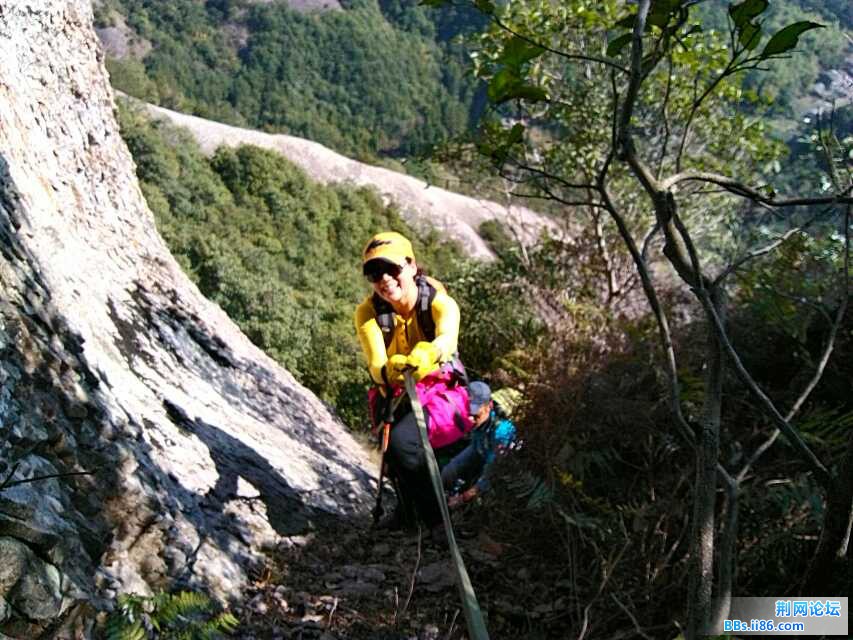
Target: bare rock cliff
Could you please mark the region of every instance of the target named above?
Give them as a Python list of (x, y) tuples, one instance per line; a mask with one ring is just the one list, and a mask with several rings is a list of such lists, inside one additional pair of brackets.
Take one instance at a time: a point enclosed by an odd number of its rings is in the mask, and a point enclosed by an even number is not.
[(46, 629), (82, 627), (90, 612), (120, 592), (146, 593), (162, 587), (187, 586), (207, 591), (224, 600), (235, 599), (263, 548), (289, 543), (288, 537), (365, 509), (372, 483), (363, 452), (324, 405), (254, 346), (218, 308), (206, 300), (178, 268), (160, 238), (136, 182), (132, 160), (119, 135), (89, 0), (23, 0), (0, 3), (0, 482), (0, 636), (36, 637)]

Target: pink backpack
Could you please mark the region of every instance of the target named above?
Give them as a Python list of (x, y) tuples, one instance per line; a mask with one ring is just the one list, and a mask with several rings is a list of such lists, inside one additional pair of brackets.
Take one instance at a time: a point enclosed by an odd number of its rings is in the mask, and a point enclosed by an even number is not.
[(429, 416), (427, 425), (429, 441), (434, 450), (454, 443), (471, 430), (474, 426), (469, 417), (469, 398), (467, 386), (457, 384), (451, 371), (439, 371), (422, 379), (416, 386), (419, 399), (425, 411)]
[[(467, 387), (456, 382), (456, 374), (451, 370), (444, 368), (420, 380), (416, 385), (418, 398), (428, 417), (427, 431), (430, 444), (435, 450), (454, 443), (471, 430), (474, 426), (469, 417), (469, 399)], [(368, 401), (371, 411), (371, 416), (375, 415), (376, 404), (380, 396), (378, 389), (374, 387), (369, 390)], [(402, 387), (396, 387), (394, 397), (406, 393)]]

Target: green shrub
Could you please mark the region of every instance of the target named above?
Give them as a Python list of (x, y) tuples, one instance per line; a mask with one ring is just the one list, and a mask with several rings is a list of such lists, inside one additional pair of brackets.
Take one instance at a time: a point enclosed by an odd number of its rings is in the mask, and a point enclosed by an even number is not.
[(216, 607), (209, 597), (196, 592), (184, 591), (172, 594), (163, 592), (149, 597), (127, 594), (119, 595), (116, 609), (111, 613), (106, 622), (105, 633), (107, 640), (145, 640), (156, 638), (162, 640), (215, 640), (231, 633), (239, 624), (237, 618), (227, 611), (216, 613)]

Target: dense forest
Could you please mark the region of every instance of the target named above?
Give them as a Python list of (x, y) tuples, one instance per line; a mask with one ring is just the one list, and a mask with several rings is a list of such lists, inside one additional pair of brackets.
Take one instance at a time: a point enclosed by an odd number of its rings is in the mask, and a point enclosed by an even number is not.
[(110, 0), (101, 5), (97, 19), (99, 26), (111, 26), (118, 15), (125, 16), (136, 37), (151, 42), (152, 48), (143, 59), (109, 60), (108, 65), (114, 86), (134, 96), (170, 108), (237, 125), (297, 135), (321, 142), (343, 153), (364, 157), (409, 154), (470, 128), (481, 104), (475, 80), (465, 72), (465, 58), (460, 47), (450, 41), (467, 23), (476, 24), (474, 18), (457, 11), (441, 18), (419, 6), (358, 0), (337, 11), (303, 13), (290, 9), (286, 3), (253, 3), (230, 0), (200, 3), (193, 0), (179, 0), (166, 4), (144, 0)]
[[(97, 6), (96, 25), (106, 27), (125, 19), (136, 39), (150, 44), (150, 50), (140, 59), (107, 60), (114, 86), (133, 96), (171, 108), (228, 123), (301, 136), (321, 142), (341, 152), (365, 158), (412, 155), (472, 128), (484, 106), (482, 86), (467, 72), (468, 56), (460, 41), (485, 23), (483, 16), (466, 5), (433, 9), (406, 0), (357, 0), (345, 3), (344, 10), (301, 12), (289, 8), (286, 2), (256, 3), (245, 0), (178, 0), (166, 4), (144, 0), (105, 0)], [(851, 12), (847, 2), (788, 1), (772, 3), (766, 19), (770, 27), (806, 18), (837, 27), (821, 32), (819, 47), (815, 35), (807, 34), (796, 64), (780, 65), (749, 75), (747, 86), (772, 105), (771, 114), (780, 136), (790, 137), (799, 133), (797, 122), (817, 103), (807, 94), (825, 71), (842, 68), (851, 50), (842, 28), (850, 28)], [(707, 26), (725, 30), (724, 14), (711, 2), (698, 5)]]
[(306, 136), (360, 157), (405, 156), (438, 145), (447, 171), (477, 181), (494, 181), (576, 225), (573, 240), (518, 247), (495, 223), (483, 227), (499, 258), (490, 264), (472, 262), (438, 238), (416, 234), (370, 190), (317, 186), (281, 157), (253, 148), (222, 150), (206, 159), (185, 135), (123, 106), (121, 125), (159, 229), (186, 270), (259, 344), (334, 407), (355, 430), (366, 423), (363, 401), (367, 380), (351, 324), (351, 311), (367, 290), (357, 266), (362, 240), (382, 227), (413, 236), (418, 255), (459, 300), (463, 315), (461, 354), (476, 377), (522, 389), (527, 399), (517, 417), (525, 446), (503, 463), (496, 489), (470, 517), (515, 547), (572, 604), (551, 619), (510, 623), (496, 637), (565, 637), (565, 628), (590, 637), (698, 637), (724, 613), (727, 596), (842, 595), (849, 588), (851, 488), (853, 484), (853, 323), (850, 312), (850, 203), (853, 126), (849, 96), (828, 93), (829, 71), (850, 66), (850, 3), (838, 1), (708, 3), (662, 2), (477, 2), (468, 11), (433, 0), (434, 9), (408, 3), (349, 2), (340, 10), (302, 14), (276, 3), (110, 0), (98, 12), (103, 26), (120, 16), (153, 47), (143, 58), (109, 61), (115, 85), (132, 95), (228, 122)]

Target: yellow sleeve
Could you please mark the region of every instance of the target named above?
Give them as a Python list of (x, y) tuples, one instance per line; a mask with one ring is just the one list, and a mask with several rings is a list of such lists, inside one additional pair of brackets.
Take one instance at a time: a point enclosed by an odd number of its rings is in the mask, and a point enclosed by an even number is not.
[(376, 320), (371, 297), (369, 296), (356, 309), (354, 320), (357, 334), (360, 344), (366, 359), (371, 377), (377, 384), (384, 384), (382, 370), (388, 358), (381, 330)]
[(460, 311), (456, 302), (446, 293), (439, 291), (433, 300), (431, 307), (432, 316), (435, 323), (435, 338), (431, 343), (441, 351), (440, 363), (450, 361), (458, 349), (458, 340), (460, 324)]

